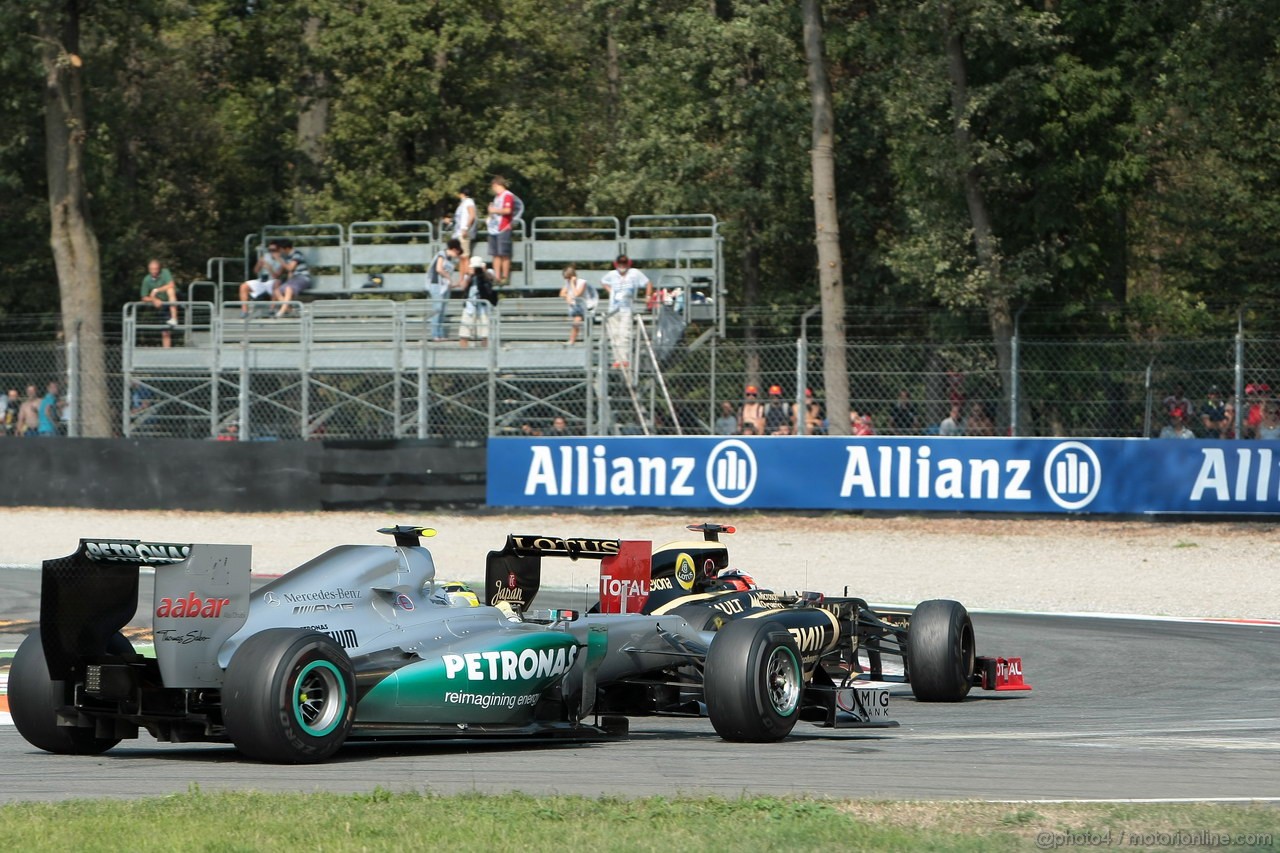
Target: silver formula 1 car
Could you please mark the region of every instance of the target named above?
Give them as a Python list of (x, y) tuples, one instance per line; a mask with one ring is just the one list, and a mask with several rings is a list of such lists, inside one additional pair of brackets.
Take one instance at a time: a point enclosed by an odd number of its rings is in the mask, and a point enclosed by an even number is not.
[[(765, 741), (783, 739), (801, 718), (826, 726), (885, 726), (891, 723), (880, 655), (900, 653), (917, 698), (957, 701), (976, 683), (999, 689), (1021, 688), (1020, 660), (976, 659), (972, 625), (955, 602), (926, 602), (914, 612), (874, 612), (857, 598), (826, 599), (816, 594), (779, 595), (757, 589), (729, 568), (718, 525), (700, 525), (704, 540), (672, 544), (653, 552), (648, 542), (514, 535), (487, 559), (484, 593), (478, 597), (462, 583), (438, 581), (431, 555), (420, 539), (435, 532), (421, 527), (386, 528), (394, 545), (346, 545), (331, 550), (252, 592), (249, 546), (152, 543), (130, 540), (83, 540), (73, 555), (44, 562), (39, 631), (27, 637), (15, 655), (9, 678), (10, 711), (17, 729), (32, 745), (54, 753), (101, 753), (144, 728), (159, 741), (230, 741), (247, 757), (279, 763), (328, 759), (349, 739), (457, 737), (595, 738), (626, 733), (626, 716), (661, 713), (708, 715), (717, 732), (728, 740)], [(546, 557), (599, 560), (601, 599), (591, 612), (532, 609)], [(137, 654), (120, 632), (137, 610), (139, 569), (154, 567), (154, 659)]]

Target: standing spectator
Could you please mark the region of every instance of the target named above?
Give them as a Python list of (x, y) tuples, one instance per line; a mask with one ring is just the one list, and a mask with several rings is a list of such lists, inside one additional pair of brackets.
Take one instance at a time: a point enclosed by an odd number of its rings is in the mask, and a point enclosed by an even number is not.
[(458, 240), (462, 250), (459, 262), (459, 271), (461, 278), (461, 286), (465, 288), (468, 284), (470, 272), (469, 262), (479, 223), (478, 210), (468, 188), (463, 188), (457, 193), (458, 205), (453, 216), (453, 238)]
[(3, 435), (12, 436), (16, 434), (19, 411), (21, 404), (19, 393), (16, 388), (11, 388), (0, 402), (0, 427), (2, 427)]
[(640, 288), (644, 287), (644, 299), (647, 305), (653, 294), (653, 283), (639, 270), (634, 269), (627, 255), (619, 255), (614, 262), (614, 270), (602, 277), (602, 284), (610, 294), (608, 317), (606, 322), (612, 353), (612, 368), (628, 368), (631, 348), (634, 300)]
[(173, 276), (169, 269), (162, 266), (159, 260), (153, 259), (148, 262), (147, 274), (143, 277), (140, 287), (140, 300), (152, 308), (163, 321), (166, 327), (162, 332), (162, 347), (167, 348), (172, 346), (171, 328), (178, 326), (177, 286)]
[(292, 241), (286, 238), (277, 241), (282, 254), (282, 276), (284, 280), (276, 289), (276, 300), (282, 304), (275, 317), (283, 318), (288, 315), (290, 306), (288, 304), (297, 298), (310, 287), (311, 281), (309, 269), (305, 257), (301, 251), (294, 248)]
[(38, 436), (40, 401), (36, 386), (34, 384), (26, 386), (26, 399), (20, 404), (15, 434), (19, 436)]
[(1209, 390), (1205, 404), (1201, 407), (1200, 419), (1205, 431), (1205, 437), (1211, 439), (1225, 438), (1230, 431), (1231, 424), (1226, 405), (1222, 398), (1220, 390), (1217, 386), (1213, 386)]
[(568, 314), (571, 320), (571, 328), (568, 342), (568, 346), (577, 343), (588, 308), (588, 282), (577, 274), (576, 266), (570, 265), (564, 269), (562, 274), (565, 283), (560, 292), (560, 296), (566, 301), (568, 308)]
[(38, 434), (43, 437), (58, 436), (59, 413), (60, 409), (58, 393), (59, 389), (57, 381), (50, 381), (47, 386), (47, 393), (39, 403), (38, 422)]
[[(261, 252), (253, 270), (256, 277), (242, 283), (239, 288), (239, 300), (243, 303), (271, 300), (275, 291), (279, 286), (284, 269), (280, 244), (272, 239), (267, 245), (265, 252)], [(241, 305), (241, 317), (248, 316), (250, 307), (246, 304)]]
[(428, 273), (427, 289), (431, 300), (431, 341), (438, 342), (445, 340), (445, 318), (452, 288), (452, 278), (455, 267), (455, 263), (462, 253), (462, 247), (459, 239), (453, 238), (448, 241), (444, 250), (436, 254), (431, 263)]
[(919, 418), (915, 404), (911, 400), (909, 390), (902, 389), (891, 410), (890, 421), (894, 433), (901, 435), (916, 434), (919, 430)]
[(1162, 428), (1159, 437), (1163, 439), (1191, 439), (1195, 437), (1193, 432), (1185, 425), (1186, 410), (1181, 408), (1174, 408), (1169, 415), (1169, 423)]
[(501, 176), (496, 176), (492, 179), (491, 187), (494, 197), (488, 209), (488, 230), (489, 252), (493, 260), (493, 272), (498, 286), (504, 286), (509, 283), (513, 245), (512, 229), (516, 210), (516, 199), (514, 194), (509, 190), (507, 180)]
[(965, 425), (962, 417), (960, 404), (954, 401), (951, 406), (949, 416), (940, 423), (938, 435), (944, 437), (953, 437), (965, 435)]
[(719, 412), (713, 423), (713, 433), (720, 435), (733, 435), (739, 431), (739, 424), (738, 417), (731, 402), (723, 400), (720, 405)]
[(1268, 400), (1264, 404), (1263, 417), (1257, 426), (1257, 439), (1271, 441), (1280, 440), (1280, 402), (1273, 398)]
[(771, 435), (779, 434), (779, 430), (784, 424), (790, 426), (791, 422), (791, 409), (782, 399), (782, 387), (774, 383), (768, 388), (769, 402), (765, 409), (765, 416), (764, 433)]
[[(765, 421), (764, 406), (758, 399), (758, 388), (753, 385), (747, 385), (744, 391), (745, 401), (738, 412), (738, 422), (740, 430), (745, 434), (763, 435)], [(746, 433), (747, 427), (751, 427), (751, 433)]]
[(473, 336), (479, 338), (482, 346), (486, 346), (489, 338), (489, 327), (490, 307), (496, 297), (493, 290), (493, 280), (486, 269), (484, 259), (477, 256), (470, 259), (471, 274), (460, 326), (460, 346), (467, 347)]
[(1270, 389), (1268, 384), (1262, 383), (1249, 383), (1245, 389), (1247, 403), (1244, 416), (1241, 422), (1241, 438), (1254, 438), (1258, 437), (1258, 427), (1264, 415), (1265, 404), (1268, 400)]
[(1180, 409), (1185, 413), (1189, 413), (1194, 411), (1191, 401), (1186, 397), (1183, 385), (1179, 384), (1174, 387), (1172, 392), (1163, 400), (1162, 405), (1168, 415), (1171, 415), (1175, 409)]
[(990, 437), (995, 435), (995, 426), (990, 412), (985, 404), (976, 401), (971, 404), (969, 416), (965, 423), (965, 435), (971, 436)]
[[(822, 434), (823, 430), (823, 418), (821, 405), (813, 399), (813, 391), (806, 387), (804, 411), (805, 434), (810, 435)], [(792, 423), (798, 427), (800, 415), (796, 404), (792, 404)]]

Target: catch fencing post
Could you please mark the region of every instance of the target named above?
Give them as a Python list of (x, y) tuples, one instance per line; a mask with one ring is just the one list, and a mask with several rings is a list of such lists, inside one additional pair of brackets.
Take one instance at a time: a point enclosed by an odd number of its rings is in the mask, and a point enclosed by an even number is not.
[(802, 436), (808, 434), (807, 413), (807, 402), (805, 398), (805, 389), (807, 385), (807, 366), (808, 344), (807, 324), (811, 318), (822, 310), (820, 306), (814, 306), (803, 314), (800, 321), (801, 332), (796, 344), (797, 355), (796, 376), (795, 435)]
[(1238, 441), (1243, 439), (1244, 426), (1248, 415), (1245, 398), (1244, 369), (1244, 344), (1243, 319), (1247, 304), (1239, 306), (1235, 347), (1235, 397), (1236, 401), (1235, 414), (1235, 436)]
[(80, 325), (77, 324), (75, 331), (67, 346), (67, 393), (66, 398), (68, 402), (67, 421), (69, 438), (78, 436), (80, 397), (80, 370), (79, 351)]
[(1019, 437), (1020, 421), (1019, 415), (1020, 373), (1020, 319), (1023, 312), (1027, 308), (1025, 304), (1015, 313), (1013, 335), (1011, 340), (1010, 391), (1010, 434), (1014, 437)]

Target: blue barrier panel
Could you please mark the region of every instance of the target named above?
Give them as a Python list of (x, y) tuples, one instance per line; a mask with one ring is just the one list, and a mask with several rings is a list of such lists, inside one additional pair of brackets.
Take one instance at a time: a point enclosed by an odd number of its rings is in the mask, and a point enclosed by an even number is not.
[(722, 437), (623, 437), (570, 439), (496, 438), (488, 441), (487, 502), (494, 506), (898, 510), (1059, 513), (1076, 512), (1119, 514), (1174, 513), (1280, 514), (1280, 444), (1197, 440), (949, 438)]

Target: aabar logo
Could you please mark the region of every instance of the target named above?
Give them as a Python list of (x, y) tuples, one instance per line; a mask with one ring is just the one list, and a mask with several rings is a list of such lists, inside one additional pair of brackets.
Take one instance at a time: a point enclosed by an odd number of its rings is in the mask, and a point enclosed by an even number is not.
[(212, 598), (202, 599), (193, 591), (184, 598), (162, 598), (155, 612), (155, 617), (180, 618), (219, 618), (223, 608), (230, 603), (230, 599), (224, 598)]

